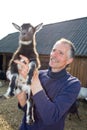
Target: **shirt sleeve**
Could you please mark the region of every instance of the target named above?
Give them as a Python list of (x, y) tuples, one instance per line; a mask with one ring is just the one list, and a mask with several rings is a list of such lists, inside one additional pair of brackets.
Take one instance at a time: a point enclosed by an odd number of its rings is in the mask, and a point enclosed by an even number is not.
[(66, 114), (71, 106), (75, 101), (79, 92), (80, 88), (80, 84), (78, 81), (77, 83), (73, 83), (69, 86), (66, 87), (62, 90), (61, 90), (60, 94), (59, 94), (52, 100), (49, 99), (44, 90), (41, 91), (34, 95), (33, 98), (35, 105), (38, 111), (40, 116), (44, 123), (44, 124), (49, 125), (53, 124), (54, 123), (59, 121), (64, 115), (65, 114)]

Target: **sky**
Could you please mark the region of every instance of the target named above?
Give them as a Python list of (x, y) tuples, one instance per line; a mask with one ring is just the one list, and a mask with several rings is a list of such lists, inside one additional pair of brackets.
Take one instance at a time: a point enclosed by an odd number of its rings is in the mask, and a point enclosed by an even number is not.
[(34, 26), (39, 25), (37, 24), (43, 23), (44, 25), (54, 23), (60, 22), (68, 20), (76, 19), (78, 18), (87, 17), (87, 6), (86, 2), (87, 0), (1, 0), (0, 3), (0, 40), (9, 34), (15, 32), (17, 32), (17, 30), (13, 27), (12, 22), (13, 22), (19, 25), (20, 26), (24, 23), (30, 23)]

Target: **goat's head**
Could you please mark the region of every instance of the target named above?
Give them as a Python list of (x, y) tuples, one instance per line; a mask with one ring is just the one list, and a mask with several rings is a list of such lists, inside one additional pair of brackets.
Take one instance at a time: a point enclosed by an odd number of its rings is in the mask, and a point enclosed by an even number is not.
[(42, 28), (43, 23), (40, 24), (35, 27), (34, 27), (29, 23), (25, 23), (21, 26), (16, 25), (18, 24), (12, 23), (15, 28), (20, 31), (19, 41), (23, 42), (24, 43), (25, 42), (30, 43), (33, 39), (33, 37), (36, 33), (37, 32)]

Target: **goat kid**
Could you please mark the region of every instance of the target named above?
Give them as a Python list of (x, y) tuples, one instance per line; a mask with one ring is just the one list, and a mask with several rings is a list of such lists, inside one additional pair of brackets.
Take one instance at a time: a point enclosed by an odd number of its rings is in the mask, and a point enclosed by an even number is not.
[(74, 114), (75, 116), (76, 114), (78, 118), (81, 122), (81, 118), (80, 118), (78, 109), (79, 107), (79, 101), (77, 99), (72, 105), (69, 110), (69, 120), (71, 120), (71, 116)]
[[(26, 91), (27, 95), (28, 93), (28, 98), (26, 102), (27, 106), (26, 115), (26, 122), (30, 124), (32, 124), (34, 122), (33, 103), (31, 96), (32, 95), (29, 85), (31, 85), (31, 80), (33, 75), (33, 71), (34, 73), (35, 69), (39, 69), (40, 67), (40, 63), (39, 56), (36, 49), (36, 45), (35, 34), (41, 29), (43, 24), (42, 23), (38, 25), (35, 27), (34, 28), (31, 24), (27, 23), (23, 24), (21, 27), (14, 23), (12, 23), (14, 27), (18, 30), (19, 30), (20, 33), (19, 38), (19, 46), (15, 53), (13, 55), (12, 59), (10, 60), (9, 67), (7, 71), (7, 77), (10, 81), (9, 86), (6, 93), (4, 95), (5, 98), (8, 98), (17, 94), (21, 92), (22, 91)], [(24, 62), (20, 57), (20, 55), (26, 56), (29, 60), (30, 61), (29, 66), (29, 70), (26, 81), (22, 76), (18, 74), (18, 68), (20, 67), (22, 66), (20, 66), (15, 63), (14, 64), (14, 60), (18, 59), (22, 61), (20, 62)]]
[(71, 116), (72, 114), (76, 114), (79, 120), (81, 120), (79, 114), (78, 110), (79, 106), (79, 100), (82, 99), (80, 100), (85, 100), (87, 103), (87, 88), (83, 87), (82, 86), (77, 97), (77, 99), (73, 104), (69, 110), (69, 120), (71, 120)]

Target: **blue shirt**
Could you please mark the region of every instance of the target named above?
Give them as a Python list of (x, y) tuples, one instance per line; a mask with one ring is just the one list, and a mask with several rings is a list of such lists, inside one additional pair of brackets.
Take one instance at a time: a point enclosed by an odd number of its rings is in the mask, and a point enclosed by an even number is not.
[[(42, 85), (44, 89), (36, 94), (32, 97), (35, 105), (35, 123), (32, 125), (30, 125), (26, 124), (26, 118), (24, 113), (24, 115), (21, 126), (20, 125), (20, 130), (64, 130), (64, 127), (65, 119), (68, 113), (69, 108), (70, 108), (75, 101), (77, 97), (80, 90), (81, 84), (80, 86), (80, 81), (75, 77), (74, 77), (71, 75), (64, 69), (62, 71), (58, 72), (55, 73), (50, 70), (52, 69), (47, 69), (49, 70), (41, 70), (39, 74), (39, 77)], [(23, 108), (21, 108), (25, 111), (26, 110), (26, 106)]]

